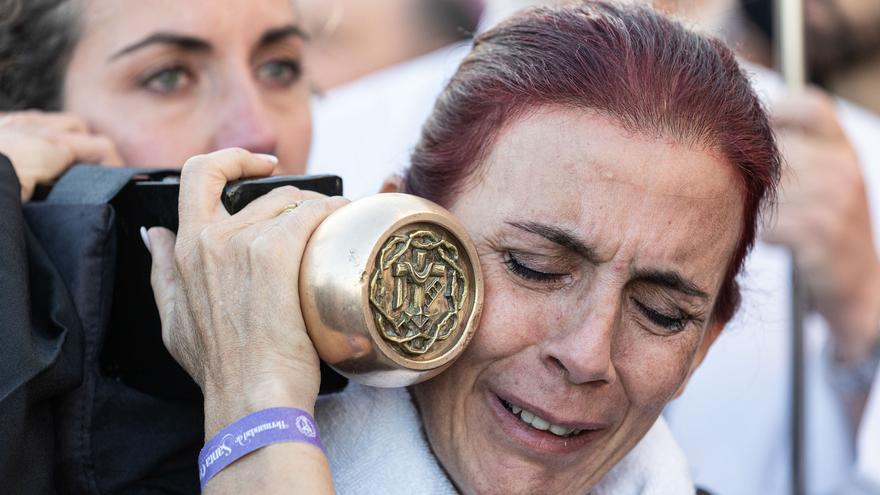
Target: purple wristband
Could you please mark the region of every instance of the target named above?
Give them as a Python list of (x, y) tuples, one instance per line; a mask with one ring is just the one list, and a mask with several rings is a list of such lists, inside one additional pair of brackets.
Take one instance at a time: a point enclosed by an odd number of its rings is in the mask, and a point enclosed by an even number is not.
[(198, 457), (200, 482), (202, 490), (208, 481), (220, 471), (240, 458), (258, 449), (277, 442), (304, 442), (322, 448), (316, 423), (310, 414), (299, 409), (287, 407), (276, 407), (258, 411), (242, 418), (219, 432), (205, 444)]

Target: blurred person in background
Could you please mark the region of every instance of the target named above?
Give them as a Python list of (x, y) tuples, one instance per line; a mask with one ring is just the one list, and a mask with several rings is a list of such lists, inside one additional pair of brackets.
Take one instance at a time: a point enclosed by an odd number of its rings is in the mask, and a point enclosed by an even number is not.
[[(313, 144), (308, 166), (309, 173), (336, 173), (344, 177), (346, 196), (353, 199), (376, 193), (386, 177), (408, 166), (410, 154), (419, 137), (421, 127), (431, 112), (434, 101), (470, 49), (470, 41), (465, 39), (441, 46), (433, 51), (392, 66), (380, 69), (328, 90), (313, 100)], [(484, 31), (515, 12), (532, 5), (552, 5), (556, 0), (487, 0), (483, 2), (477, 30)], [(308, 52), (315, 58), (322, 57), (321, 52)], [(309, 59), (309, 69), (318, 62)], [(346, 163), (338, 160), (355, 160)], [(336, 164), (347, 163), (342, 168)]]
[(136, 166), (178, 168), (191, 156), (223, 148), (237, 147), (278, 156), (282, 173), (303, 173), (310, 143), (309, 85), (303, 77), (303, 30), (290, 0), (265, 0), (250, 4), (236, 0), (187, 2), (185, 10), (171, 0), (131, 3), (105, 0), (0, 0), (0, 151), (10, 158), (22, 184), (22, 198), (27, 201), (36, 183), (51, 180), (75, 162)]
[[(0, 190), (3, 200), (0, 229), (0, 446), (0, 481), (2, 493), (49, 493), (57, 486), (70, 493), (104, 493), (140, 487), (147, 492), (195, 492), (198, 488), (194, 462), (202, 441), (202, 409), (140, 391), (102, 368), (112, 391), (101, 397), (89, 377), (99, 373), (86, 366), (84, 327), (106, 331), (107, 314), (96, 308), (107, 280), (83, 267), (81, 277), (93, 282), (75, 294), (57, 268), (70, 259), (52, 259), (24, 222), (23, 202), (30, 200), (37, 184), (52, 181), (74, 163), (179, 168), (191, 156), (233, 146), (278, 157), (277, 173), (302, 174), (310, 146), (311, 122), (309, 85), (303, 74), (303, 22), (289, 0), (0, 0), (0, 155)], [(100, 260), (106, 251), (100, 248), (89, 255)]]
[[(808, 77), (811, 82), (876, 113), (880, 113), (880, 54), (880, 2), (873, 0), (804, 0), (804, 14)], [(773, 49), (776, 33), (772, 0), (660, 0), (654, 3), (682, 12), (701, 23), (706, 28), (721, 35), (747, 60), (771, 68), (774, 63)]]
[(311, 78), (317, 90), (322, 91), (330, 89), (390, 66), (401, 63), (471, 37), (476, 29), (483, 7), (483, 0), (298, 0), (297, 5), (303, 17), (306, 29), (310, 36), (310, 42), (307, 46)]
[[(880, 113), (880, 25), (880, 2), (873, 0), (805, 0), (805, 22), (809, 78), (813, 82), (876, 113)], [(771, 0), (739, 0), (747, 20), (759, 31), (750, 37), (754, 50), (747, 55), (761, 56), (758, 51), (761, 47), (772, 46), (776, 35)]]

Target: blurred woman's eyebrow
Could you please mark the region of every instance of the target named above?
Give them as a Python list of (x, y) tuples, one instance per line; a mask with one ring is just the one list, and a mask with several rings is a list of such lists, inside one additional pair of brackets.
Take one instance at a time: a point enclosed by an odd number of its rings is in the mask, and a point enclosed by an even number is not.
[(258, 47), (262, 47), (276, 43), (288, 38), (293, 37), (299, 38), (304, 40), (308, 40), (308, 36), (303, 29), (296, 25), (292, 24), (268, 30), (262, 35), (257, 45)]
[[(193, 52), (212, 52), (212, 44), (204, 39), (189, 35), (171, 32), (156, 32), (139, 41), (131, 44), (114, 53), (109, 59), (111, 61), (149, 46), (158, 45), (169, 45), (182, 51)], [(291, 24), (268, 30), (261, 36), (257, 44), (257, 48), (265, 47), (279, 42), (291, 37), (295, 37), (303, 39), (309, 39), (304, 31), (298, 26)]]
[(184, 51), (197, 52), (209, 52), (213, 49), (210, 43), (202, 39), (188, 35), (169, 32), (157, 32), (114, 53), (109, 59), (111, 61), (149, 46), (156, 45), (169, 45)]

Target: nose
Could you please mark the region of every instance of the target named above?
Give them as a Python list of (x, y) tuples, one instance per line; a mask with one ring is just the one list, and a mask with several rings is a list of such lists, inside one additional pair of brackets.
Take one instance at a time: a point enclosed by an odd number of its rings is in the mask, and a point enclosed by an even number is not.
[(270, 113), (255, 82), (251, 81), (234, 86), (221, 104), (217, 117), (220, 121), (214, 137), (214, 149), (221, 149), (233, 147), (243, 148), (255, 153), (275, 154), (278, 143), (278, 131), (271, 117)]
[(619, 318), (617, 308), (608, 308), (591, 312), (579, 321), (564, 323), (558, 334), (551, 337), (543, 352), (543, 357), (546, 365), (562, 372), (570, 383), (577, 384), (595, 383), (600, 384), (611, 384), (617, 379), (612, 358), (614, 337)]

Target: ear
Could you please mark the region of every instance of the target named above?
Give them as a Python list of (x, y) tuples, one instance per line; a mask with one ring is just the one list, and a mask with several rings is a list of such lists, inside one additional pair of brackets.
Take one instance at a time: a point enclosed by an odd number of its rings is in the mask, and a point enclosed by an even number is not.
[(700, 365), (706, 356), (709, 349), (721, 333), (726, 324), (725, 322), (712, 322), (707, 330), (706, 334), (698, 350), (689, 370), (686, 378), (680, 386), (675, 395), (677, 399), (683, 392), (692, 375)]
[(402, 191), (403, 187), (403, 177), (398, 174), (394, 174), (387, 177), (384, 181), (379, 192), (382, 193), (393, 193)]

